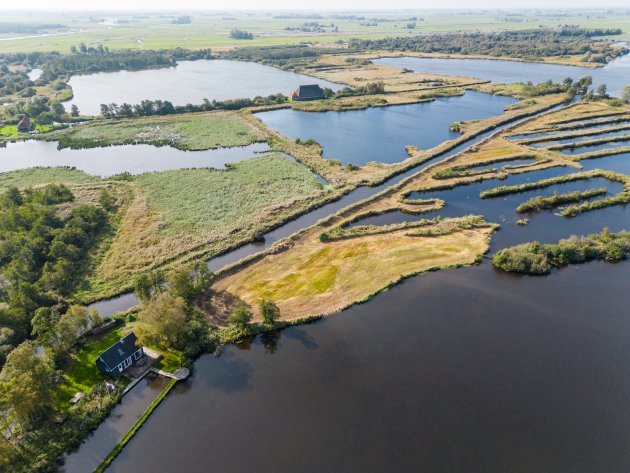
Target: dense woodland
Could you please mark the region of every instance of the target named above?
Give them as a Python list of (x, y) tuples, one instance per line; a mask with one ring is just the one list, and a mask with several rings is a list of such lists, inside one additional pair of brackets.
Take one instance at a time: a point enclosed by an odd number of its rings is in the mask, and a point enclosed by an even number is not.
[[(89, 261), (89, 254), (107, 229), (108, 217), (107, 212), (102, 206), (86, 205), (75, 205), (63, 219), (57, 210), (58, 205), (75, 201), (72, 193), (66, 186), (51, 184), (41, 189), (20, 191), (16, 188), (11, 188), (0, 196), (0, 274), (2, 283), (0, 289), (0, 301), (5, 304), (0, 314), (0, 331), (1, 335), (0, 366), (4, 361), (8, 352), (30, 335), (38, 319), (40, 328), (44, 318), (48, 326), (52, 323), (51, 317), (59, 317), (65, 310), (64, 297), (68, 296), (85, 275)], [(111, 198), (103, 194), (103, 203), (110, 202)]]
[[(68, 303), (89, 270), (91, 256), (109, 229), (109, 219), (117, 205), (114, 197), (105, 190), (101, 192), (98, 205), (77, 204), (72, 192), (64, 185), (50, 184), (42, 188), (21, 190), (12, 187), (0, 195), (0, 361), (0, 471), (49, 472), (59, 455), (82, 440), (108, 413), (120, 396), (120, 391), (109, 392), (100, 381), (86, 391), (81, 403), (69, 409), (61, 407), (69, 401), (64, 387), (68, 374), (67, 368), (78, 348), (86, 344), (91, 330), (102, 323), (98, 313), (87, 311), (85, 307)], [(143, 344), (166, 350), (179, 349), (184, 357), (195, 357), (200, 351), (211, 350), (216, 342), (205, 316), (194, 307), (194, 301), (212, 277), (204, 263), (177, 267), (167, 275), (156, 273), (136, 279), (136, 290), (144, 303), (138, 315), (137, 333)], [(55, 423), (53, 415), (63, 411), (64, 423)], [(97, 369), (91, 364), (80, 370)]]
[(522, 59), (574, 55), (585, 55), (585, 61), (605, 63), (610, 59), (628, 52), (626, 48), (613, 48), (608, 42), (593, 41), (590, 37), (621, 34), (621, 29), (583, 29), (575, 27), (564, 27), (559, 29), (544, 29), (483, 33), (479, 32), (463, 33), (444, 33), (372, 40), (353, 39), (349, 43), (349, 49), (366, 50), (381, 50), (472, 55), (483, 55), (499, 57), (510, 57)]

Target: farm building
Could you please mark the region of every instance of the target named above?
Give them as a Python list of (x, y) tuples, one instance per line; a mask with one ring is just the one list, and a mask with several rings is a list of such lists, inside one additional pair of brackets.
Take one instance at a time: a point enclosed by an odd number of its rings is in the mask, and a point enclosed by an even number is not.
[(323, 89), (319, 85), (315, 84), (313, 85), (300, 85), (297, 90), (293, 91), (289, 94), (289, 99), (293, 101), (322, 99), (325, 98)]
[(99, 355), (96, 360), (96, 364), (100, 371), (107, 375), (113, 376), (117, 376), (130, 366), (136, 362), (144, 356), (144, 352), (143, 347), (137, 345), (137, 338), (135, 334), (131, 332)]

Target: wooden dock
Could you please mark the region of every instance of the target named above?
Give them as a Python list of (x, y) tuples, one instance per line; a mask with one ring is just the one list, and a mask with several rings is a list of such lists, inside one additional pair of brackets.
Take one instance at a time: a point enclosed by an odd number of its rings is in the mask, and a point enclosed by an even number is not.
[(174, 371), (173, 373), (162, 370), (161, 369), (151, 368), (150, 371), (163, 376), (179, 381), (186, 379), (190, 374), (190, 369), (182, 367)]

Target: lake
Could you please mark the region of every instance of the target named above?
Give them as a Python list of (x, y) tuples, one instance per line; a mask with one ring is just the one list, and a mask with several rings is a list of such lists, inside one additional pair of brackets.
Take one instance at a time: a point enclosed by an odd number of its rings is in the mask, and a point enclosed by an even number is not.
[(588, 75), (593, 77), (593, 87), (606, 83), (609, 95), (620, 96), (625, 86), (630, 85), (630, 55), (625, 55), (600, 68), (593, 68), (536, 63), (529, 63), (513, 61), (484, 59), (457, 59), (435, 58), (401, 57), (380, 58), (372, 61), (376, 64), (410, 69), (416, 72), (426, 72), (439, 74), (458, 75), (478, 78), (498, 83), (527, 82), (539, 83), (550, 79), (558, 83), (568, 76), (576, 79)]
[(201, 151), (182, 151), (168, 146), (160, 147), (149, 145), (126, 145), (83, 149), (57, 148), (57, 142), (29, 141), (9, 143), (4, 148), (0, 148), (0, 173), (33, 167), (51, 167), (62, 166), (75, 167), (89, 174), (101, 177), (106, 177), (125, 172), (132, 174), (175, 169), (212, 167), (221, 169), (225, 168), (225, 164), (253, 157), (258, 153), (269, 151), (267, 143), (258, 143), (242, 147), (223, 148)]
[[(226, 348), (219, 358), (204, 355), (194, 365), (194, 375), (171, 392), (108, 470), (117, 473), (133, 472), (142, 469), (156, 473), (174, 471), (248, 471), (257, 470), (315, 472), (326, 471), (448, 471), (590, 473), (596, 471), (627, 471), (630, 467), (630, 328), (626, 296), (630, 262), (615, 264), (600, 262), (571, 266), (543, 277), (519, 276), (498, 271), (486, 260), (479, 266), (421, 274), (369, 301), (320, 322), (296, 327)], [(600, 179), (559, 185), (538, 191), (482, 200), (478, 192), (491, 187), (533, 181), (575, 171), (561, 167), (419, 195), (444, 198), (447, 206), (436, 214), (447, 216), (478, 212), (503, 225), (492, 241), (492, 250), (533, 239), (547, 241), (601, 230), (605, 224), (613, 231), (630, 228), (630, 211), (621, 205), (567, 219), (548, 212), (527, 215), (532, 221), (526, 226), (515, 225), (515, 206), (533, 195), (605, 186), (614, 194), (620, 186)], [(629, 154), (584, 162), (588, 169), (628, 170)]]
[(416, 104), (369, 108), (364, 110), (316, 112), (308, 112), (286, 109), (258, 113), (255, 115), (268, 126), (293, 139), (313, 139), (322, 145), (324, 158), (337, 159), (343, 164), (364, 165), (369, 162), (396, 163), (410, 157), (404, 147), (408, 145), (414, 145), (422, 149), (428, 149), (436, 146), (444, 141), (457, 138), (460, 134), (449, 130), (449, 125), (454, 122), (475, 119), (482, 119), (502, 114), (506, 106), (516, 102), (513, 98), (493, 95), (470, 91), (459, 97), (440, 98), (430, 102)]
[(228, 347), (219, 358), (204, 356), (196, 362), (194, 376), (172, 391), (108, 469), (112, 473), (192, 471), (374, 472), (391, 471), (427, 471), (503, 473), (627, 471), (630, 466), (630, 411), (630, 324), (625, 293), (630, 275), (630, 264), (598, 263), (572, 267), (542, 278), (511, 276), (494, 270), (488, 263), (475, 267), (437, 272), (414, 278), (366, 303), (315, 324), (291, 328), (273, 336), (259, 337), (252, 343)]
[(94, 74), (72, 76), (69, 83), (73, 90), (74, 97), (64, 104), (68, 110), (72, 104), (76, 104), (83, 115), (100, 115), (100, 105), (104, 103), (121, 103), (137, 104), (146, 99), (171, 101), (174, 105), (199, 104), (205, 99), (220, 101), (239, 98), (250, 98), (280, 93), (287, 94), (301, 84), (315, 84), (337, 90), (343, 86), (323, 80), (251, 62), (244, 62), (225, 60), (199, 60), (195, 61), (181, 61), (174, 67), (134, 71), (103, 72)]

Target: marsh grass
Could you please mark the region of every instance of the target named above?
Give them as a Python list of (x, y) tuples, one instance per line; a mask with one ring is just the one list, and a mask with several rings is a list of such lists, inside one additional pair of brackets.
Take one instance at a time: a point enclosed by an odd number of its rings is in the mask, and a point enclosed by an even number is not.
[(46, 135), (41, 139), (59, 141), (59, 147), (86, 148), (128, 144), (149, 144), (159, 146), (170, 146), (182, 150), (204, 150), (225, 147), (244, 146), (261, 141), (265, 141), (267, 137), (260, 129), (253, 126), (235, 112), (210, 112), (178, 115), (144, 117), (132, 119), (110, 120), (101, 120)]
[(538, 212), (542, 210), (554, 208), (564, 204), (578, 202), (606, 194), (607, 190), (606, 188), (599, 188), (583, 191), (577, 191), (563, 194), (557, 193), (549, 197), (536, 196), (521, 204), (515, 209), (519, 213), (532, 212), (530, 211)]
[(247, 226), (252, 222), (285, 210), (293, 200), (321, 192), (322, 186), (311, 172), (277, 154), (273, 154), (229, 164), (227, 170), (206, 169), (178, 170), (144, 174), (137, 177), (134, 181), (148, 197), (149, 204), (160, 211), (165, 218), (163, 234), (172, 235), (180, 232), (193, 233), (222, 233), (226, 230)]
[(47, 183), (81, 184), (96, 183), (101, 181), (101, 179), (71, 167), (35, 167), (19, 170), (0, 173), (0, 192), (10, 187), (15, 186), (19, 188), (24, 188)]

